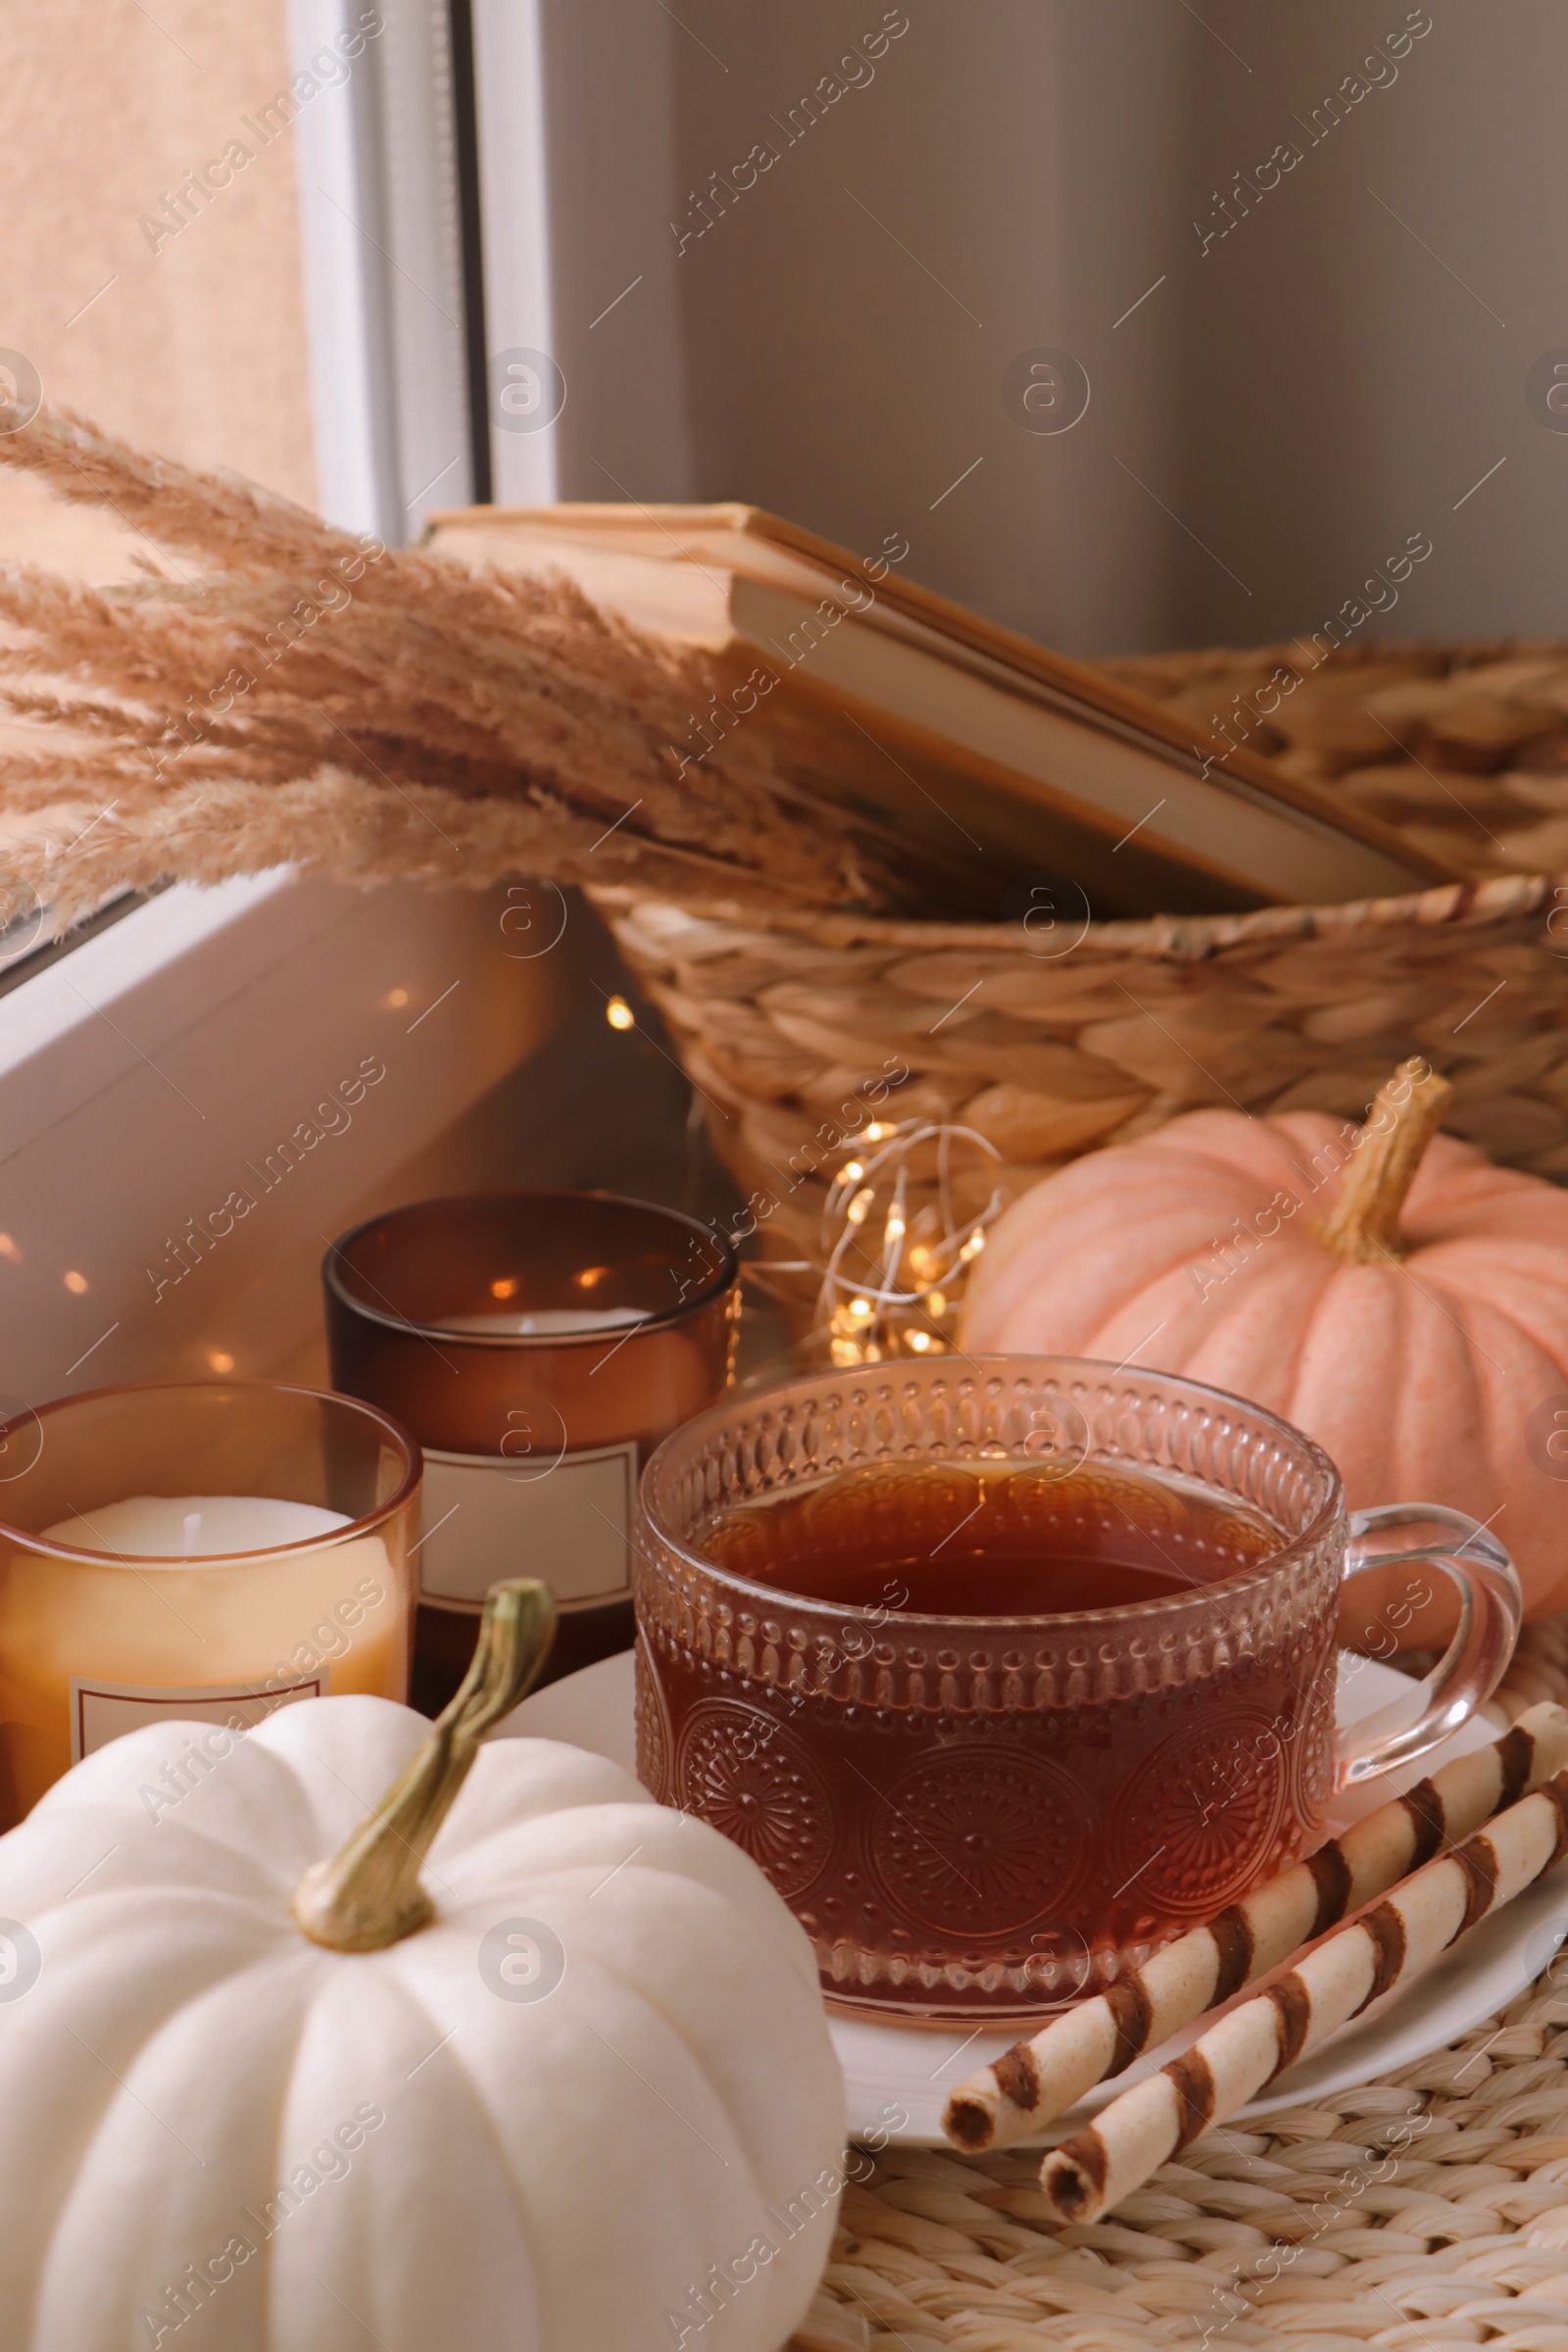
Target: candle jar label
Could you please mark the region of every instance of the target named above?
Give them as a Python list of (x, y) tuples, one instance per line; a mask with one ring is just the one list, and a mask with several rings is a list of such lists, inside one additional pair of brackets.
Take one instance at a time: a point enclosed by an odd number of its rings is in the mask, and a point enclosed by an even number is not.
[(186, 1720), (249, 1731), (283, 1704), (328, 1694), (329, 1671), (324, 1665), (311, 1675), (282, 1686), (180, 1687), (155, 1688), (71, 1678), (72, 1762), (75, 1763), (123, 1735), (150, 1723)]
[(442, 1608), (478, 1611), (491, 1584), (507, 1576), (537, 1575), (549, 1584), (559, 1603), (567, 1608), (601, 1603), (626, 1594), (630, 1585), (630, 1539), (638, 1467), (637, 1445), (629, 1442), (563, 1453), (543, 1466), (522, 1468), (505, 1459), (424, 1449), (423, 1535), (416, 1551), (421, 1599)]

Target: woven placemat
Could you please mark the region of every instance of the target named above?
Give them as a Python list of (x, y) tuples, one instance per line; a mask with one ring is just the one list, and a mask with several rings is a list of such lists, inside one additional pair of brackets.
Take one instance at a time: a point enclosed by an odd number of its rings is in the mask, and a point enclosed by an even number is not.
[[(1098, 2225), (1056, 2228), (1038, 2189), (1039, 2152), (1023, 2149), (977, 2157), (894, 2146), (855, 2152), (832, 2256), (807, 2324), (791, 2341), (800, 2352), (1036, 2352), (1047, 2343), (1079, 2352), (1138, 2352), (1151, 2344), (1347, 2352), (1371, 2343), (1403, 2352), (1486, 2342), (1499, 2352), (1568, 2352), (1568, 1976), (1555, 1967), (1500, 2013), (1444, 2050), (1376, 2082), (1274, 2115), (1260, 2129), (1213, 2129)], [(1530, 1628), (1490, 1712), (1510, 1720), (1543, 1697), (1568, 1698), (1568, 1618)]]

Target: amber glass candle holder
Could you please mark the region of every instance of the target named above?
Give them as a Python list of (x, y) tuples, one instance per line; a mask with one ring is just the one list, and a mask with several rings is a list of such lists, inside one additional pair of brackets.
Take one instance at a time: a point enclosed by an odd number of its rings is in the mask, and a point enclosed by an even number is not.
[(606, 1195), (560, 1191), (443, 1199), (401, 1207), (357, 1226), (329, 1250), (323, 1268), (333, 1385), (379, 1405), (413, 1430), (425, 1451), (424, 1530), (418, 1544), (415, 1702), (433, 1712), (452, 1694), (470, 1657), (485, 1591), (502, 1576), (538, 1575), (550, 1583), (562, 1614), (547, 1680), (632, 1644), (630, 1585), (635, 1494), (641, 1467), (661, 1440), (722, 1394), (730, 1378), (739, 1306), (738, 1263), (730, 1244), (694, 1220), (662, 1207)]
[(412, 1549), (418, 1530), (419, 1449), (384, 1413), (353, 1399), (262, 1383), (147, 1385), (100, 1391), (26, 1410), (0, 1427), (0, 1828), (11, 1827), (73, 1763), (141, 1724), (173, 1718), (245, 1729), (290, 1700), (353, 1691), (406, 1699), (410, 1665)]

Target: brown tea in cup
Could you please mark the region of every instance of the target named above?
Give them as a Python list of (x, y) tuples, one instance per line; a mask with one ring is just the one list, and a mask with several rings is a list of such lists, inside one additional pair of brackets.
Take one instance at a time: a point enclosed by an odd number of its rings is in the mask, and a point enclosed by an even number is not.
[[(1012, 1718), (1005, 1746), (976, 1761), (970, 1791), (962, 1792), (938, 1761), (935, 1811), (926, 1819), (923, 1783), (889, 1800), (884, 1788), (888, 1731), (872, 1709), (810, 1718), (817, 1762), (829, 1762), (844, 1832), (875, 1857), (955, 1958), (1046, 1910), (1067, 1949), (1149, 1935), (1155, 1915), (1200, 1918), (1219, 1908), (1265, 1857), (1278, 1830), (1285, 1760), (1276, 1736), (1271, 1757), (1250, 1753), (1268, 1726), (1287, 1722), (1322, 1662), (1317, 1652), (1260, 1658), (1244, 1645), (1205, 1677), (1178, 1772), (1154, 1764), (1166, 1743), (1170, 1713), (1129, 1678), (1115, 1693), (1086, 1682), (1075, 1702)], [(1040, 1618), (1138, 1607), (1225, 1580), (1280, 1551), (1286, 1539), (1263, 1515), (1234, 1499), (1129, 1465), (1095, 1463), (1064, 1477), (1056, 1466), (1006, 1461), (862, 1465), (725, 1510), (699, 1539), (706, 1557), (756, 1584), (836, 1606), (841, 1647), (870, 1649), (873, 1630), (902, 1617)], [(678, 1742), (684, 1699), (701, 1704), (702, 1679), (676, 1673), (665, 1684)], [(1097, 1838), (1104, 1854), (1144, 1856), (1144, 1870), (1091, 1868)]]
[[(1335, 1466), (1308, 1439), (1258, 1408), (1190, 1382), (1074, 1359), (998, 1357), (866, 1367), (721, 1402), (667, 1440), (645, 1472), (636, 1577), (639, 1774), (656, 1795), (709, 1821), (758, 1861), (812, 1940), (829, 1998), (902, 2018), (1023, 2017), (1106, 1984), (1184, 1928), (1222, 1910), (1259, 1878), (1317, 1844), (1333, 1789), (1422, 1754), (1492, 1691), (1518, 1631), (1518, 1583), (1500, 1546), (1461, 1514), (1407, 1504), (1348, 1518)], [(1471, 1592), (1467, 1637), (1412, 1696), (1413, 1723), (1336, 1736), (1336, 1669), (1342, 1584), (1391, 1556), (1443, 1569)]]
[(756, 1582), (852, 1610), (964, 1616), (1042, 1616), (1137, 1604), (1226, 1578), (1277, 1551), (1286, 1539), (1262, 1514), (1233, 1499), (1131, 1466), (1097, 1463), (1066, 1479), (1052, 1465), (995, 1461), (861, 1465), (743, 1502), (722, 1512), (701, 1538), (706, 1556)]

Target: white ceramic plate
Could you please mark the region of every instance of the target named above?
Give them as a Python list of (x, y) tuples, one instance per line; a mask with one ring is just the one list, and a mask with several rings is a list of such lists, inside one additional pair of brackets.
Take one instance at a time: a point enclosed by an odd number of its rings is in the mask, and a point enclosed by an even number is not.
[[(1236, 2119), (1255, 2118), (1367, 2082), (1440, 2049), (1481, 2022), (1529, 1984), (1547, 1963), (1568, 1931), (1567, 1861), (1466, 1937), (1456, 1949), (1332, 2036)], [(959, 2081), (1011, 2046), (1019, 2030), (992, 2031), (884, 2025), (830, 2013), (832, 2035), (844, 2070), (852, 2132), (880, 2132), (912, 2145), (943, 2145), (939, 2117), (948, 2094)], [(555, 1738), (602, 1754), (634, 1773), (633, 1662), (629, 1651), (581, 1670), (529, 1698), (499, 1727), (498, 1735)], [(1410, 1681), (1374, 1661), (1356, 1660), (1350, 1673), (1342, 1659), (1341, 1720), (1357, 1724), (1380, 1712), (1412, 1714), (1415, 1701)], [(1482, 1745), (1496, 1736), (1492, 1727), (1474, 1721), (1423, 1760), (1340, 1800), (1328, 1816), (1331, 1833), (1415, 1782), (1446, 1756)], [(1102, 2087), (1041, 2137), (1063, 2138), (1095, 2108), (1181, 2052), (1200, 2031), (1197, 2024)]]

